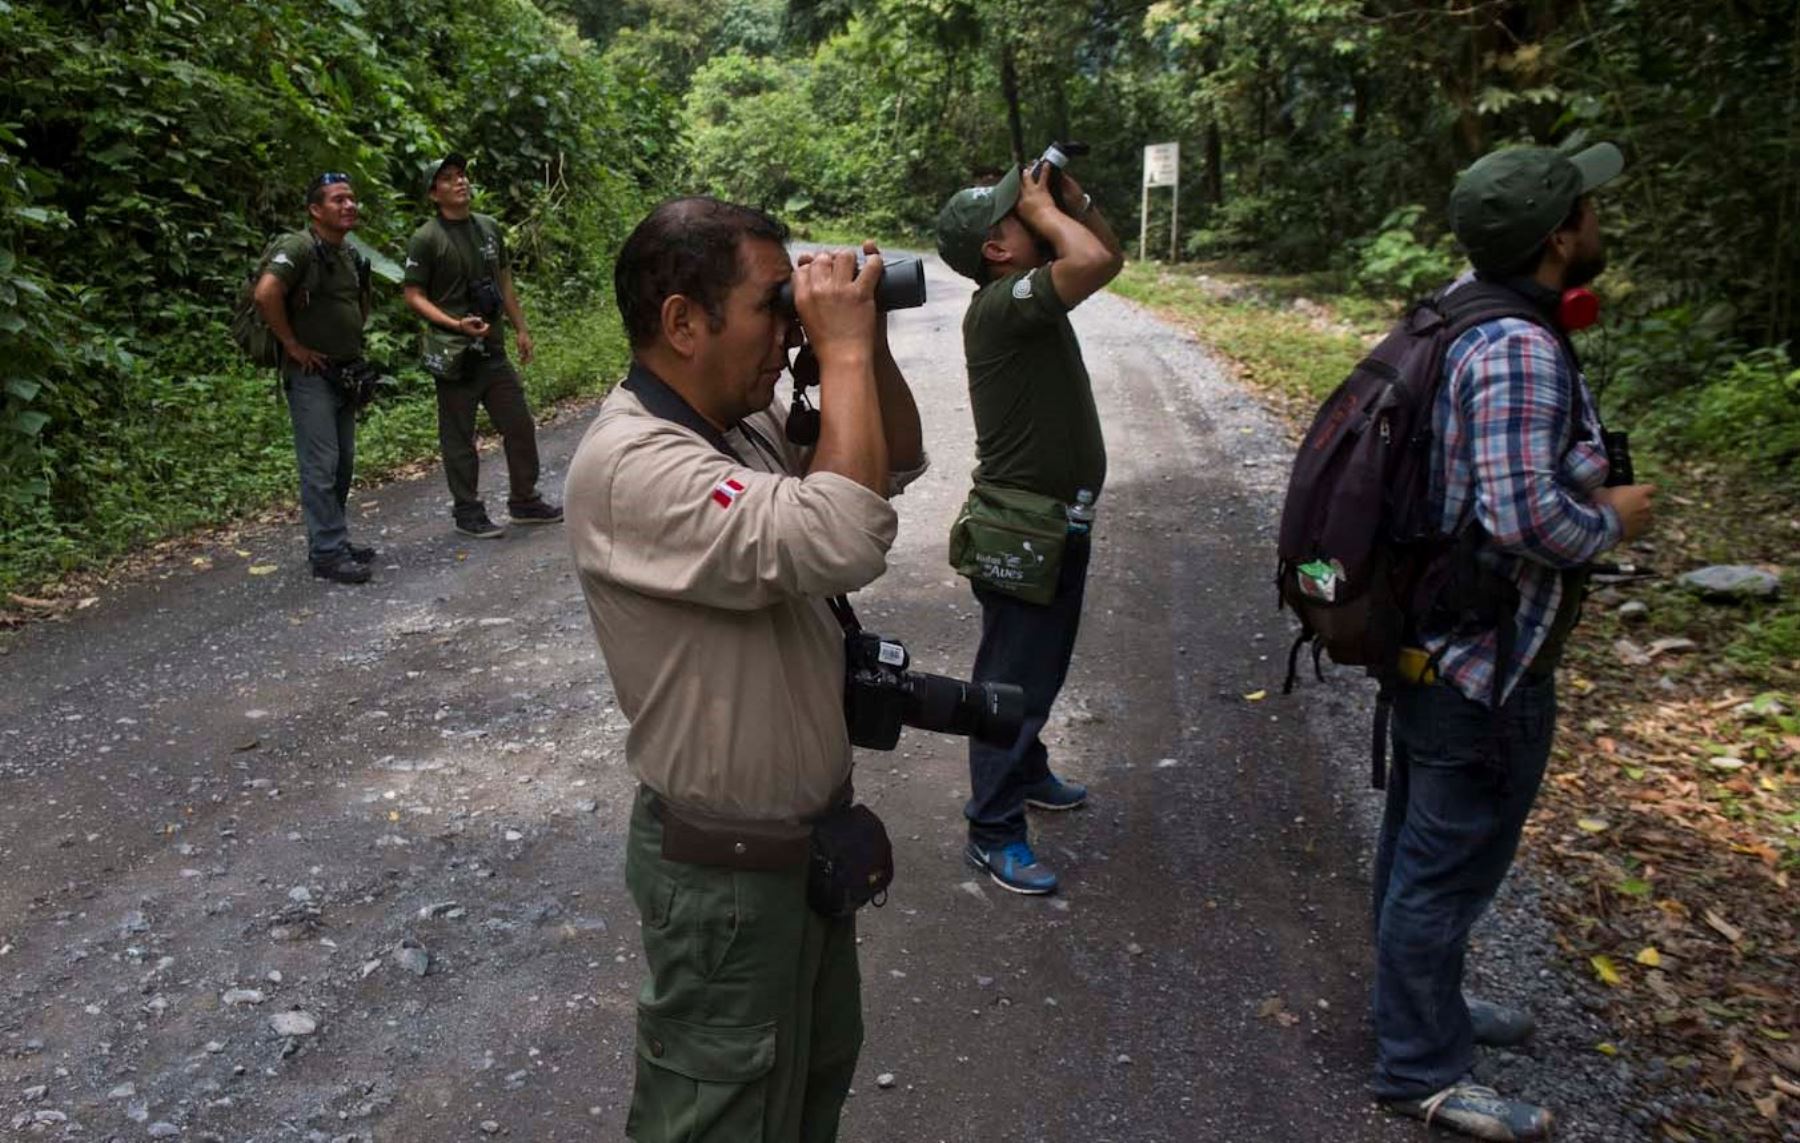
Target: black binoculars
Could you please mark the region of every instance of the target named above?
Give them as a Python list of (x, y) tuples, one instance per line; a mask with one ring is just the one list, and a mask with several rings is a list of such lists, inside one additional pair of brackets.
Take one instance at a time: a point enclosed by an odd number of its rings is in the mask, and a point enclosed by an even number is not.
[[(882, 276), (877, 285), (875, 300), (878, 311), (885, 311), (919, 307), (926, 302), (926, 290), (923, 265), (917, 258), (902, 254), (884, 255)], [(791, 281), (782, 285), (777, 301), (778, 309), (791, 316), (795, 314), (793, 287)], [(865, 261), (865, 255), (858, 253), (855, 257), (859, 274)]]

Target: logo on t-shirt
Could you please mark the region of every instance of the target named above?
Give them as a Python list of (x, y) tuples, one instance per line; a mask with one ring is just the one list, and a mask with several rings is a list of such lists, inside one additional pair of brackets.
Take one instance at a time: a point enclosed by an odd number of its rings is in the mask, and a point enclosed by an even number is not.
[(292, 261), (285, 252), (277, 252), (271, 259), (271, 264), (288, 265), (293, 265)]
[(1031, 298), (1033, 291), (1032, 278), (1028, 273), (1015, 282), (1011, 291), (1013, 297), (1018, 300), (1025, 300)]

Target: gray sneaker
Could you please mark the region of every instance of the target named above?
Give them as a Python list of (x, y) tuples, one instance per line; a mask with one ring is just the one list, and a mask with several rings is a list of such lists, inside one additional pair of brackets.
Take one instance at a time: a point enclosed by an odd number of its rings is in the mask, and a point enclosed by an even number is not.
[(1535, 1031), (1535, 1021), (1528, 1012), (1465, 995), (1466, 1006), (1471, 1020), (1474, 1042), (1479, 1045), (1494, 1047), (1513, 1047), (1524, 1043)]
[(1382, 1106), (1391, 1112), (1424, 1120), (1427, 1126), (1438, 1125), (1481, 1139), (1510, 1143), (1548, 1138), (1553, 1116), (1548, 1110), (1522, 1101), (1502, 1097), (1494, 1090), (1466, 1078), (1424, 1099), (1384, 1101)]

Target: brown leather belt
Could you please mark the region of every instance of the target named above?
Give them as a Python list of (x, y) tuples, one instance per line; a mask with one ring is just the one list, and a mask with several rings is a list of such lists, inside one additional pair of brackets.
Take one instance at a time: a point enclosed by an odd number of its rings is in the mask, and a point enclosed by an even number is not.
[(722, 867), (748, 871), (790, 871), (806, 865), (810, 855), (811, 825), (716, 818), (678, 809), (646, 787), (644, 794), (649, 813), (662, 825), (661, 855), (666, 859), (687, 864)]

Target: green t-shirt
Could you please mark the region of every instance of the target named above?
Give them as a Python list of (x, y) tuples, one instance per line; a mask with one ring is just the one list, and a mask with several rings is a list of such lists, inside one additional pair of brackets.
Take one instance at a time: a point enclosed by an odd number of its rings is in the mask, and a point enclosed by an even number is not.
[(1099, 497), (1106, 471), (1105, 447), (1089, 377), (1065, 306), (1055, 291), (1048, 265), (999, 278), (981, 287), (972, 298), (962, 325), (971, 399), (977, 437), (977, 481), (1024, 489), (1072, 503), (1079, 489), (1088, 489)]
[(308, 348), (339, 361), (357, 360), (363, 353), (364, 313), (368, 295), (357, 257), (347, 242), (337, 246), (323, 241), (309, 229), (284, 235), (274, 244), (265, 271), (274, 275), (286, 289), (288, 319), (298, 340)]
[[(499, 225), (491, 216), (472, 214), (469, 219), (453, 221), (435, 216), (417, 229), (408, 242), (403, 284), (422, 288), (429, 300), (447, 314), (458, 319), (472, 312), (471, 283), (483, 277), (497, 279), (509, 266), (509, 256)], [(441, 374), (444, 370), (431, 368), (434, 358), (446, 364), (471, 343), (468, 337), (428, 324), (424, 337), (424, 352), (428, 369)], [(501, 347), (500, 319), (498, 314), (491, 320), (487, 342), (491, 349)]]

